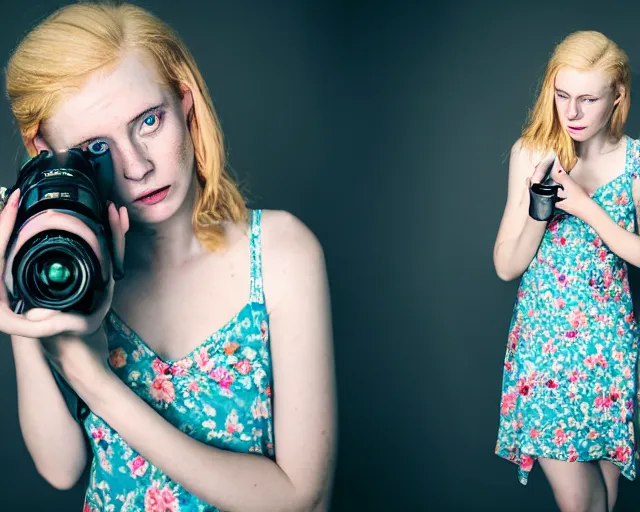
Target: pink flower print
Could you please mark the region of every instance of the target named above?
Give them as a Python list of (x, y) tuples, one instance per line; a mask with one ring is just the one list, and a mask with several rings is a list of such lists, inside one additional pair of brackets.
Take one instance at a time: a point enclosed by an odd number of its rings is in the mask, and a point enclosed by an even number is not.
[(578, 327), (586, 325), (587, 319), (585, 312), (577, 309), (570, 312), (567, 318), (569, 322), (573, 329), (577, 329)]
[(568, 451), (568, 456), (569, 454), (568, 460), (569, 462), (573, 462), (577, 461), (578, 457), (578, 454), (573, 444), (570, 444)]
[(219, 366), (209, 373), (210, 377), (220, 385), (223, 389), (228, 389), (234, 381), (234, 376), (223, 367)]
[(152, 365), (152, 367), (155, 373), (158, 374), (165, 374), (169, 368), (169, 365), (158, 358), (157, 357), (153, 360)]
[(251, 371), (252, 367), (252, 366), (251, 362), (247, 359), (243, 359), (234, 365), (237, 371), (242, 375), (246, 375)]
[(603, 408), (605, 409), (611, 407), (612, 403), (611, 397), (607, 396), (599, 396), (595, 398), (594, 405), (597, 408)]
[(557, 428), (554, 433), (555, 434), (554, 439), (555, 445), (560, 446), (564, 444), (568, 441), (568, 438), (566, 434), (562, 428)]
[(173, 364), (171, 367), (172, 374), (178, 376), (185, 376), (193, 364), (193, 360), (189, 358), (185, 358)]
[(127, 465), (131, 471), (131, 475), (135, 478), (139, 476), (143, 476), (148, 468), (148, 463), (144, 458), (140, 456), (136, 456), (136, 457), (127, 463)]
[(193, 392), (197, 394), (200, 390), (199, 384), (195, 381), (192, 381), (189, 385), (188, 389)]
[(144, 503), (144, 512), (178, 512), (178, 500), (171, 490), (168, 485), (165, 485), (161, 491), (157, 486), (157, 484), (154, 484), (148, 488), (145, 494)]
[(622, 361), (623, 363), (624, 353), (621, 351), (617, 351), (614, 347), (612, 350), (612, 358), (616, 361), (621, 363)]
[(268, 324), (267, 324), (266, 320), (263, 320), (260, 325), (261, 336), (264, 343), (267, 341), (269, 334)]
[(118, 347), (110, 351), (109, 356), (109, 362), (113, 368), (121, 368), (125, 366), (127, 358), (127, 354), (122, 347)]
[(97, 510), (89, 506), (88, 503), (84, 502), (83, 512), (97, 512)]
[(196, 362), (197, 366), (200, 371), (207, 372), (211, 371), (214, 365), (214, 361), (209, 358), (208, 350), (206, 347), (202, 347), (195, 355), (194, 358)]
[(507, 393), (503, 395), (502, 400), (501, 407), (501, 411), (502, 415), (507, 415), (515, 409), (515, 405), (516, 401), (517, 393), (511, 392), (513, 393)]
[(104, 439), (106, 433), (104, 428), (100, 427), (97, 428), (93, 427), (91, 429), (91, 436), (98, 441)]
[(532, 439), (536, 439), (539, 437), (540, 433), (540, 431), (538, 431), (534, 428), (532, 428), (529, 433), (529, 435)]
[(594, 440), (598, 438), (599, 436), (598, 432), (592, 429), (587, 435), (586, 437), (590, 440)]
[(630, 379), (631, 377), (631, 370), (629, 366), (625, 366), (623, 374), (625, 379)]
[(605, 289), (609, 288), (613, 279), (612, 276), (611, 270), (607, 268), (604, 272), (603, 276), (604, 286)]
[(562, 297), (558, 297), (554, 302), (554, 306), (558, 309), (561, 309), (565, 307), (566, 306), (566, 302)]
[(628, 204), (629, 200), (627, 193), (623, 191), (621, 194), (615, 197), (615, 203), (619, 205), (624, 205)]
[(229, 414), (226, 419), (225, 424), (226, 431), (229, 433), (242, 432), (244, 429), (244, 425), (240, 424), (237, 412), (234, 408)]
[(531, 471), (531, 470), (533, 466), (534, 460), (531, 456), (527, 455), (521, 455), (520, 467), (523, 471), (527, 472)]
[(625, 447), (620, 446), (616, 448), (615, 453), (615, 459), (621, 462), (627, 462), (630, 452), (629, 448), (625, 448)]
[(547, 354), (552, 354), (557, 352), (557, 348), (554, 344), (553, 338), (552, 340), (551, 338), (548, 342), (543, 345), (543, 353), (549, 355)]
[(157, 401), (163, 401), (167, 403), (172, 403), (175, 399), (175, 390), (173, 384), (166, 376), (162, 375), (158, 375), (154, 380), (151, 385), (149, 391), (150, 395)]

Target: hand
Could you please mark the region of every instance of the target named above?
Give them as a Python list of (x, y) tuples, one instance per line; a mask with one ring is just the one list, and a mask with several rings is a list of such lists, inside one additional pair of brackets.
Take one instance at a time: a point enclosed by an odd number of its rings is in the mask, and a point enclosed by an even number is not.
[(559, 163), (557, 160), (557, 156), (555, 152), (549, 151), (545, 156), (536, 166), (532, 175), (526, 180), (527, 188), (529, 188), (532, 183), (540, 183), (544, 179), (548, 169), (551, 164), (553, 164), (553, 169), (559, 167)]
[[(100, 307), (90, 315), (86, 316), (45, 309), (38, 309), (30, 310), (28, 315), (18, 315), (10, 309), (4, 278), (0, 284), (0, 331), (13, 335), (35, 338), (44, 338), (64, 333), (74, 335), (82, 335), (92, 333), (98, 330), (110, 306), (113, 293), (114, 283), (111, 270), (110, 277), (105, 296)], [(3, 278), (5, 274), (6, 254), (7, 246), (14, 227), (18, 208), (20, 191), (16, 190), (10, 196), (0, 215), (0, 274)], [(122, 207), (119, 211), (114, 205), (110, 203), (108, 212), (111, 229), (113, 234), (116, 257), (122, 262), (124, 258), (124, 237), (129, 227), (129, 223), (126, 208)]]
[(588, 208), (592, 201), (584, 189), (572, 179), (568, 173), (562, 169), (557, 169), (553, 171), (553, 180), (563, 187), (558, 190), (558, 202), (556, 202), (556, 207), (579, 218), (583, 218), (586, 208)]

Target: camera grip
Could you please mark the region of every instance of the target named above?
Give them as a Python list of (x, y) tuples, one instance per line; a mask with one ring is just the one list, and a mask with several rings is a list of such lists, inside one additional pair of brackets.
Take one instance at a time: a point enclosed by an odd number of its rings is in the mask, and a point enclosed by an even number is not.
[(529, 216), (538, 221), (547, 221), (552, 218), (554, 211), (554, 207), (557, 200), (557, 196), (555, 186), (552, 190), (548, 190), (552, 187), (545, 187), (538, 184), (534, 184), (529, 187), (529, 194), (530, 198), (529, 207)]

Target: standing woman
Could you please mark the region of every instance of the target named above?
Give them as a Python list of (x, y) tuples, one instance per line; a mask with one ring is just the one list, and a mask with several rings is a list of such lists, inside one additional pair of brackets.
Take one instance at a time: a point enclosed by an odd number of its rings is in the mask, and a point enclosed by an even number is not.
[[(582, 31), (571, 34), (558, 44), (549, 61), (539, 95), (521, 138), (513, 145), (509, 165), (508, 198), (494, 248), (494, 264), (499, 277), (507, 281), (522, 276), (510, 326), (505, 360), (496, 454), (517, 464), (519, 481), (525, 485), (535, 461), (539, 462), (562, 511), (613, 511), (620, 474), (632, 481), (636, 476), (634, 417), (636, 402), (636, 365), (639, 333), (628, 282), (627, 263), (640, 267), (640, 238), (637, 234), (637, 210), (640, 203), (640, 142), (623, 134), (630, 105), (630, 72), (628, 56), (616, 44), (598, 32)], [(535, 220), (529, 213), (531, 184), (542, 182), (551, 164), (551, 178), (561, 187), (552, 217), (547, 221)]]
[[(88, 149), (100, 153), (109, 150), (114, 163), (114, 190), (109, 212), (119, 263), (124, 262), (124, 278), (111, 285), (103, 306), (89, 317), (31, 309), (25, 317), (9, 311), (5, 287), (0, 290), (0, 330), (11, 334), (18, 384), (20, 424), (26, 445), (40, 474), (56, 488), (71, 488), (92, 460), (84, 512), (318, 511), (329, 508), (335, 453), (335, 391), (329, 293), (322, 249), (314, 235), (296, 217), (283, 211), (249, 210), (225, 167), (223, 139), (206, 84), (185, 45), (171, 28), (147, 11), (131, 4), (73, 3), (40, 22), (17, 46), (6, 69), (8, 97), (27, 149), (32, 156), (44, 150)], [(0, 260), (4, 265), (8, 237), (13, 227), (22, 191), (16, 190), (9, 198), (0, 218)], [(78, 220), (59, 213), (45, 213), (35, 225), (64, 226), (96, 246), (92, 232)], [(77, 421), (67, 408), (49, 365), (56, 367), (87, 407)]]

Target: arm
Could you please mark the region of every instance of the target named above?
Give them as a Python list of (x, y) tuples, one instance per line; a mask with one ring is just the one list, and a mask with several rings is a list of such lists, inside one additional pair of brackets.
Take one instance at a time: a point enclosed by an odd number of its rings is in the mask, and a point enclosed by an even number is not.
[(18, 413), (21, 430), (27, 448), (40, 475), (54, 487), (63, 490), (72, 488), (81, 476), (87, 462), (87, 451), (81, 426), (72, 417), (58, 387), (38, 339), (11, 336), (12, 348), (15, 362), (18, 394)]
[[(333, 466), (335, 438), (335, 399), (329, 295), (322, 251), (314, 236), (290, 215), (277, 213), (274, 217), (263, 216), (265, 287), (268, 292), (274, 384), (274, 420), (277, 463), (261, 455), (235, 453), (203, 444), (188, 436), (167, 422), (114, 375), (104, 371), (98, 372), (79, 356), (63, 372), (91, 410), (111, 425), (132, 448), (193, 494), (223, 510), (264, 511), (294, 511), (327, 510)], [(82, 350), (83, 343), (72, 343)]]
[(542, 160), (537, 166), (533, 166), (531, 153), (523, 147), (519, 139), (512, 147), (510, 156), (508, 186), (508, 197), (494, 247), (493, 258), (497, 275), (503, 280), (508, 281), (518, 278), (526, 269), (537, 252), (548, 222), (535, 220), (528, 215), (529, 201), (528, 179), (539, 180), (551, 161), (547, 159)]
[[(640, 237), (635, 233), (628, 231), (614, 221), (605, 210), (587, 196), (584, 202), (584, 206), (576, 213), (581, 217), (583, 221), (592, 226), (602, 240), (609, 248), (614, 253), (622, 259), (636, 267), (640, 267)], [(637, 218), (640, 218), (640, 180), (636, 179), (633, 183), (633, 200), (636, 208)], [(563, 179), (563, 182), (567, 181), (568, 177)], [(569, 190), (570, 195), (574, 187)]]

